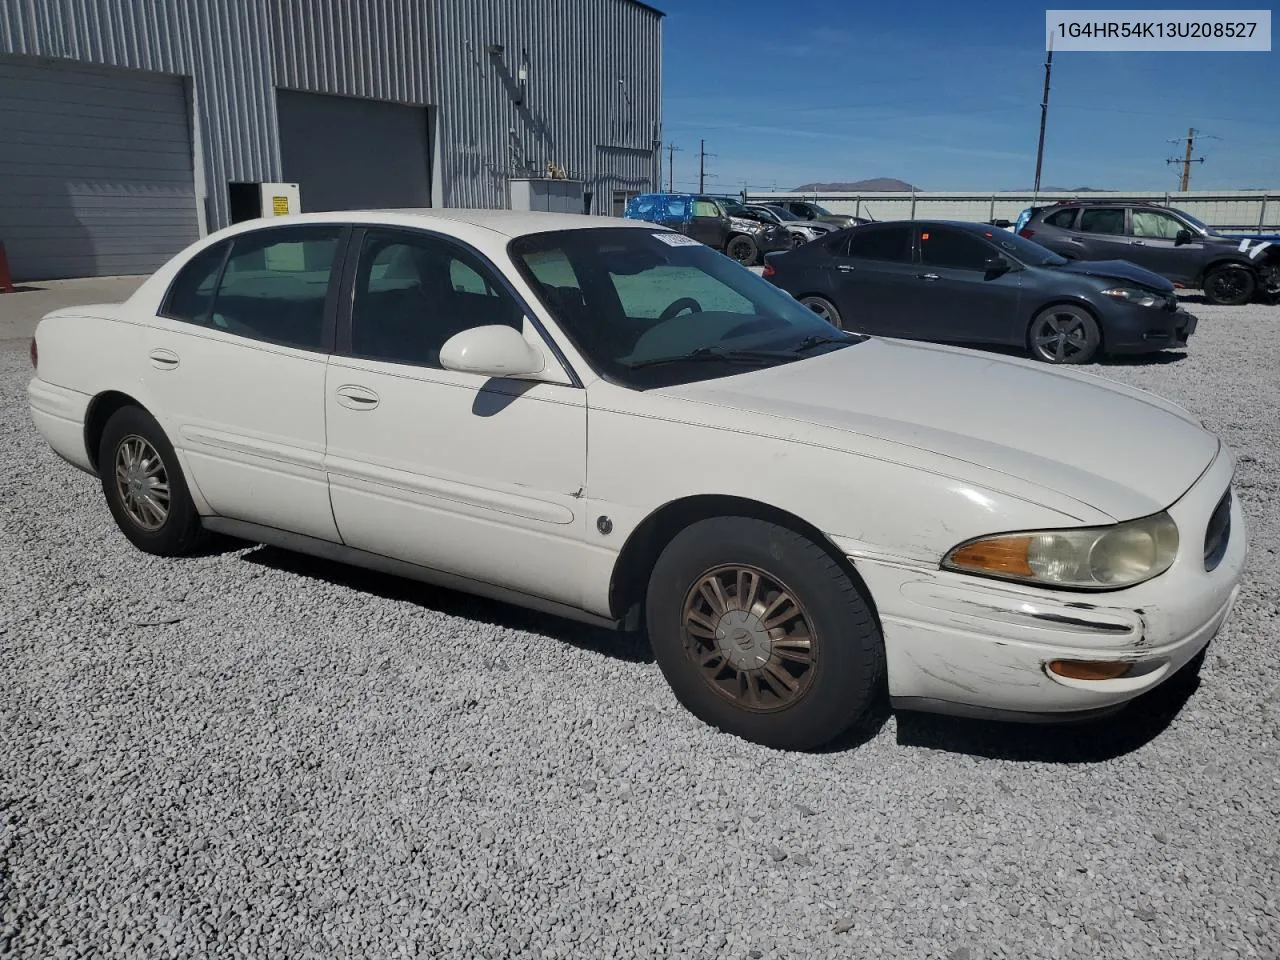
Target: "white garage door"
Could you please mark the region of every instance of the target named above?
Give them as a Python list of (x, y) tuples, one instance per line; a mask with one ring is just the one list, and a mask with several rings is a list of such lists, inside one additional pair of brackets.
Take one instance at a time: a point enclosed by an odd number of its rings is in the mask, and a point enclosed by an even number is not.
[(0, 56), (0, 233), (15, 281), (148, 273), (198, 236), (190, 131), (182, 78), (71, 63)]

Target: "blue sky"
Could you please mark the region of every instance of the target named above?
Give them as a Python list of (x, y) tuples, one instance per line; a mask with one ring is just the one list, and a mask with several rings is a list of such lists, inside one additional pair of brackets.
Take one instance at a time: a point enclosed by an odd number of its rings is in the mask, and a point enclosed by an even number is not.
[[(1043, 83), (1045, 4), (1002, 0), (981, 5), (952, 2), (855, 2), (851, 0), (651, 0), (664, 13), (664, 139), (675, 144), (676, 187), (696, 188), (699, 138), (707, 139), (708, 191), (737, 192), (745, 180), (750, 187), (787, 189), (803, 182), (897, 177), (932, 190), (1019, 189), (1032, 186)], [(1191, 169), (1191, 189), (1280, 188), (1280, 50), (1274, 27), (1271, 53), (1055, 52), (1042, 185), (1145, 190), (1178, 189), (1176, 168), (1163, 160), (1183, 153), (1183, 145), (1166, 142), (1193, 127), (1219, 139), (1198, 139), (1193, 156), (1206, 158)], [(1260, 7), (1255, 3), (1201, 4), (1194, 9)], [(1055, 8), (1096, 8), (1108, 5), (1054, 3)]]

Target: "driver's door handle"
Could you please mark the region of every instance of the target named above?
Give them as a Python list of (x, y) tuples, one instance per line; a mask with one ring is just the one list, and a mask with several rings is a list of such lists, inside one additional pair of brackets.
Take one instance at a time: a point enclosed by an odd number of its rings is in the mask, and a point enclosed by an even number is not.
[(1145, 241), (1136, 239), (1131, 241), (1130, 240), (1131, 245), (1145, 245)]
[(851, 265), (843, 264), (839, 264), (836, 268), (839, 272), (846, 273), (850, 273), (855, 271), (855, 267)]
[(339, 404), (351, 410), (370, 410), (376, 408), (379, 403), (379, 396), (371, 390), (357, 385), (343, 385), (336, 390), (336, 399)]
[(933, 281), (939, 279), (939, 275), (931, 273), (924, 274), (918, 274), (917, 278), (929, 281)]

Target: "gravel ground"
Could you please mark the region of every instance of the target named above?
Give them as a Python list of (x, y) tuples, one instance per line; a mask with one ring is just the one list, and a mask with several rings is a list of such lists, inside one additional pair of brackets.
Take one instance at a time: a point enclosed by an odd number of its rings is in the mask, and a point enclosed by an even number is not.
[(778, 754), (711, 731), (678, 707), (643, 644), (502, 606), (257, 548), (167, 562), (135, 552), (115, 530), (93, 480), (60, 463), (36, 437), (25, 408), (25, 343), (0, 352), (0, 449), (7, 481), (0, 506), (0, 955), (28, 957), (584, 957), (1223, 958), (1280, 956), (1280, 680), (1276, 492), (1280, 455), (1280, 307), (1216, 308), (1191, 302), (1202, 324), (1185, 358), (1094, 367), (1105, 375), (1159, 391), (1199, 413), (1241, 453), (1240, 496), (1252, 527), (1249, 577), (1232, 621), (1214, 644), (1198, 680), (1173, 687), (1116, 720), (1072, 731), (893, 716), (868, 740), (816, 755)]

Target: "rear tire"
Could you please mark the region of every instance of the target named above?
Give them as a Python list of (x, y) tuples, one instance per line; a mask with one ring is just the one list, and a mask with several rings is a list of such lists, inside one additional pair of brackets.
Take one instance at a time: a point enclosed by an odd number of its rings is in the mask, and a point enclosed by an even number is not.
[(821, 746), (869, 720), (884, 700), (886, 668), (882, 636), (866, 597), (826, 550), (801, 534), (771, 522), (743, 517), (723, 517), (698, 521), (677, 535), (661, 554), (651, 574), (646, 600), (646, 623), (656, 661), (680, 703), (703, 722), (750, 741), (778, 749), (807, 750)]
[(125, 406), (113, 413), (104, 427), (99, 446), (97, 463), (102, 489), (111, 513), (122, 533), (138, 550), (160, 556), (179, 556), (190, 552), (204, 541), (205, 534), (173, 448), (156, 419), (139, 406)]
[(1028, 329), (1028, 349), (1033, 359), (1052, 364), (1083, 364), (1091, 361), (1101, 347), (1101, 335), (1097, 322), (1085, 308), (1060, 303), (1041, 310), (1032, 321)]
[(803, 296), (798, 301), (837, 329), (843, 329), (843, 321), (839, 311), (833, 303), (825, 298), (818, 296)]
[(736, 235), (731, 238), (726, 246), (726, 255), (745, 266), (750, 266), (754, 264), (758, 256), (758, 248), (755, 242), (751, 237), (744, 235)]
[(1202, 287), (1205, 297), (1212, 303), (1218, 305), (1240, 305), (1248, 303), (1256, 290), (1257, 282), (1254, 272), (1242, 264), (1228, 263), (1212, 268), (1205, 276)]

